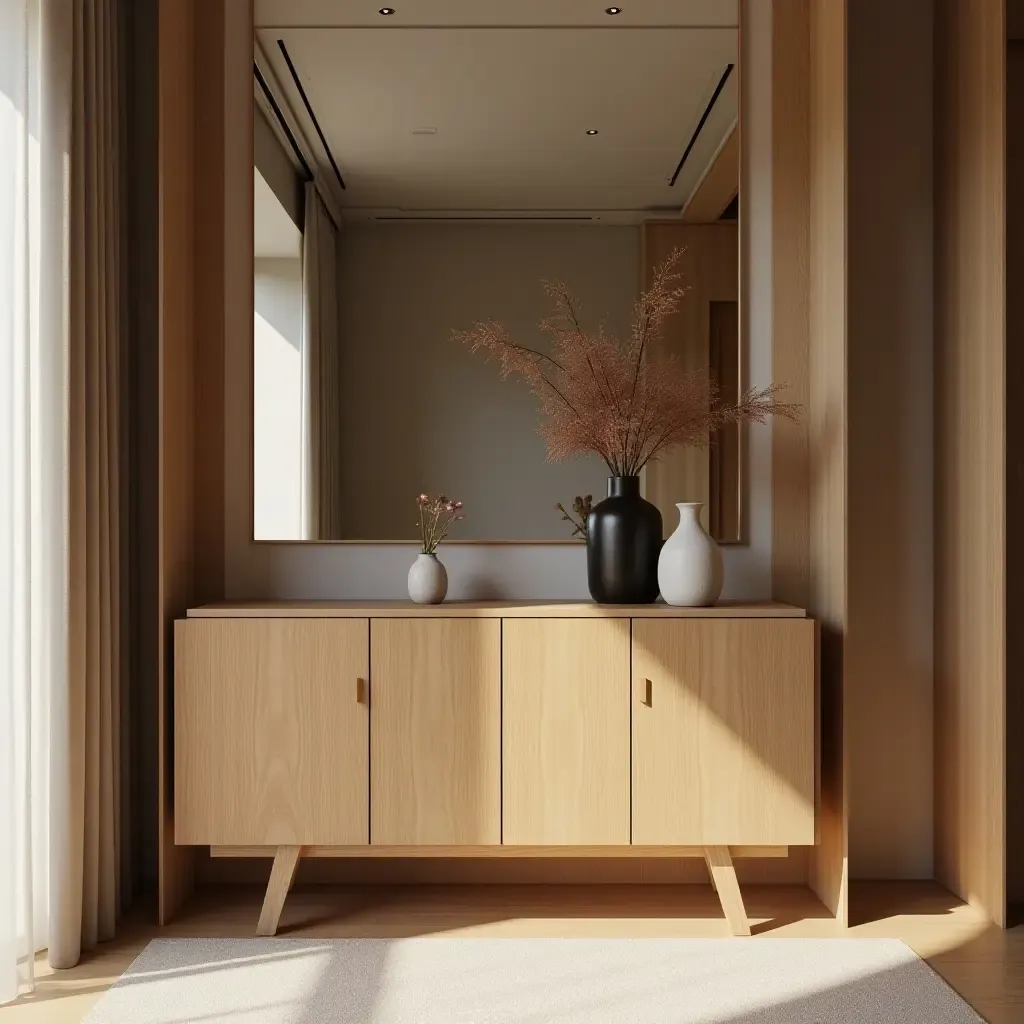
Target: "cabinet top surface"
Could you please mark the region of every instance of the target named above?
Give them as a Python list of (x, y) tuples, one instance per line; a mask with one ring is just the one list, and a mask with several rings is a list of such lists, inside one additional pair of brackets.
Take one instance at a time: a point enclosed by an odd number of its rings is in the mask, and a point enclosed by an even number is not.
[(455, 618), (787, 618), (805, 618), (804, 609), (778, 602), (721, 602), (711, 607), (695, 608), (674, 607), (661, 603), (646, 605), (600, 605), (591, 602), (529, 601), (453, 601), (435, 605), (418, 605), (408, 601), (248, 601), (215, 603), (188, 609), (189, 618), (395, 618), (418, 617)]

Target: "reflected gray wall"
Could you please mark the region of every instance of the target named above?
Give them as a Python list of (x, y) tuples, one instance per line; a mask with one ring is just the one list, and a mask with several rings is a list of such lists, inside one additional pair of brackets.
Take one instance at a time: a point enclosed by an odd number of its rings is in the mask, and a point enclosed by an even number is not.
[(584, 493), (604, 495), (607, 469), (596, 456), (553, 465), (547, 461), (544, 443), (537, 434), (538, 404), (518, 380), (501, 380), (497, 367), (453, 341), (450, 332), (490, 318), (505, 324), (512, 336), (535, 348), (546, 343), (536, 324), (552, 310), (541, 284), (544, 279), (565, 278), (579, 300), (587, 326), (603, 321), (620, 334), (628, 331), (640, 283), (640, 232), (634, 226), (506, 224), (376, 224), (346, 225), (341, 231), (342, 447), (345, 495), (344, 539), (397, 539), (415, 536), (415, 494), (443, 492), (464, 501), (468, 518), (453, 531), (453, 539), (567, 539), (571, 531), (552, 506)]

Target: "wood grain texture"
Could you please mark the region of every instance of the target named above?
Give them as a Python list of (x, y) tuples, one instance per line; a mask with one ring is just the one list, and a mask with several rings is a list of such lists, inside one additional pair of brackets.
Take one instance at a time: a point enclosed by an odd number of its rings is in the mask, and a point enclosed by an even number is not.
[[(237, 4), (239, 0), (202, 0), (197, 5), (195, 84), (194, 128), (197, 159), (194, 182), (194, 315), (195, 321), (193, 403), (193, 507), (194, 533), (192, 601), (218, 600), (225, 595), (225, 490), (224, 483), (225, 385), (225, 253), (228, 243), (224, 213), (228, 183), (225, 170), (225, 4)], [(231, 236), (230, 245), (238, 244)]]
[[(858, 0), (848, 5), (847, 330), (847, 601), (843, 699), (847, 756), (849, 860), (851, 878), (931, 877), (934, 869), (933, 702), (932, 638), (933, 626), (934, 493), (933, 326), (933, 69), (931, 0)], [(901, 89), (890, 88), (898, 76)]]
[[(709, 467), (709, 533), (721, 543), (745, 543), (744, 529), (748, 518), (746, 507), (747, 497), (744, 493), (744, 433), (740, 424), (729, 424), (714, 432), (708, 455)], [(725, 395), (740, 396), (743, 390), (741, 378), (739, 307), (738, 302), (712, 302), (710, 306), (710, 335), (709, 356), (711, 373)]]
[(368, 707), (357, 701), (356, 681), (368, 676), (368, 621), (283, 621), (234, 620), (217, 622), (183, 621), (176, 625), (176, 841), (183, 844), (359, 844), (368, 842)]
[(846, 178), (847, 156), (846, 99), (846, 0), (812, 0), (810, 7), (810, 247), (810, 337), (808, 422), (810, 469), (810, 561), (808, 603), (820, 625), (820, 756), (819, 843), (811, 859), (810, 881), (818, 896), (841, 921), (846, 921), (848, 880), (848, 821), (844, 703), (844, 648), (847, 618), (846, 448), (847, 444), (846, 315)]
[(444, 619), (380, 619), (371, 623), (371, 840), (374, 845), (488, 845), (501, 843), (501, 623), (495, 620), (483, 621)]
[(717, 888), (714, 877), (714, 871), (712, 861), (708, 851), (707, 846), (703, 848), (705, 862), (708, 869), (710, 883), (713, 889), (717, 892)]
[[(1007, 45), (1006, 257), (1008, 282), (1024, 282), (1024, 42), (1017, 39)], [(1007, 903), (1024, 905), (1024, 745), (1008, 742), (1006, 773), (1007, 841), (1006, 845)], [(1024, 509), (1024, 405), (1015, 401), (1006, 407), (1007, 464), (1007, 521), (1018, 522)], [(1008, 736), (1024, 734), (1024, 688), (1019, 681), (1018, 666), (1024, 665), (1024, 632), (1012, 628), (1006, 632), (1007, 687), (1006, 731)], [(1007, 394), (1024, 394), (1024, 347), (1018, 342), (1006, 345)], [(1024, 287), (1007, 288), (1007, 339), (1024, 339)], [(1017, 529), (1006, 532), (1008, 578), (1015, 578), (1024, 566), (1024, 535)], [(1006, 622), (1013, 623), (1024, 620), (1024, 593), (1019, 586), (1006, 587)], [(1024, 2), (1015, 4), (1024, 28)]]
[(1005, 921), (1006, 526), (1006, 248), (1005, 30), (1003, 2), (980, 4), (967, 0), (940, 0), (935, 7), (936, 258), (935, 441), (936, 504), (935, 575), (936, 871), (938, 879), (1000, 925)]
[(738, 122), (731, 131), (683, 208), (683, 220), (689, 223), (709, 223), (717, 221), (739, 192), (740, 154), (740, 131)]
[[(633, 678), (632, 835), (635, 843), (802, 845), (814, 842), (815, 725), (814, 622), (670, 623), (640, 621), (633, 623)], [(652, 682), (650, 706), (643, 703), (648, 681)]]
[[(809, 85), (809, 0), (773, 0), (772, 15), (772, 380), (787, 385), (786, 398), (807, 410), (809, 403), (810, 172)], [(806, 414), (796, 421), (775, 420), (772, 426), (772, 597), (805, 606), (809, 598), (810, 479), (808, 418)]]
[[(668, 858), (701, 857), (705, 855), (705, 846), (687, 846), (518, 846), (495, 846), (375, 846), (368, 849), (363, 846), (309, 846), (303, 848), (303, 858), (364, 858), (385, 857), (424, 858), (447, 857), (498, 859), (589, 857), (606, 858)], [(211, 846), (209, 855), (214, 858), (265, 858), (274, 856), (276, 846)], [(789, 851), (786, 846), (731, 846), (730, 851), (733, 858), (786, 858)]]
[[(649, 287), (654, 272), (675, 249), (683, 250), (676, 269), (687, 289), (675, 313), (665, 321), (661, 341), (664, 350), (678, 357), (681, 367), (686, 370), (706, 369), (710, 363), (711, 302), (739, 303), (739, 235), (736, 223), (688, 224), (674, 220), (644, 222), (642, 238), (644, 285)], [(708, 507), (711, 501), (708, 452), (704, 449), (677, 448), (647, 466), (644, 472), (645, 495), (662, 513), (665, 536), (671, 535), (678, 521), (676, 502), (703, 502), (706, 507), (701, 517), (706, 529), (709, 523)]]
[[(645, 885), (708, 884), (707, 868), (700, 854), (663, 856), (659, 850), (643, 856), (634, 856), (630, 847), (614, 848), (621, 852), (609, 854), (610, 847), (587, 848), (565, 855), (552, 855), (553, 847), (538, 848), (535, 855), (500, 856), (493, 847), (473, 849), (488, 852), (464, 854), (446, 852), (442, 855), (375, 856), (373, 846), (368, 856), (303, 856), (298, 870), (297, 885), (385, 884), (406, 885), (450, 884), (466, 886), (498, 884), (537, 884), (557, 886), (596, 885)], [(740, 857), (733, 851), (738, 880), (744, 885), (806, 885), (806, 848), (790, 848), (790, 856)], [(196, 884), (222, 886), (241, 884), (267, 886), (271, 859), (265, 856), (208, 856), (204, 849), (197, 862)]]
[(719, 897), (723, 912), (734, 936), (749, 936), (751, 931), (739, 885), (728, 847), (722, 846), (707, 846), (705, 850), (705, 856), (712, 879), (712, 885)]
[(614, 845), (630, 843), (629, 724), (630, 621), (610, 621), (533, 619), (504, 621), (502, 643), (502, 803), (503, 843), (510, 845)]
[(276, 934), (284, 904), (292, 885), (302, 848), (301, 846), (290, 845), (276, 847), (270, 877), (256, 930), (256, 936), (270, 937)]
[(191, 600), (195, 541), (193, 511), (194, 364), (195, 154), (194, 122), (196, 9), (193, 0), (158, 4), (158, 73), (159, 283), (157, 495), (158, 540), (156, 589), (158, 724), (158, 917), (162, 924), (171, 918), (186, 900), (192, 885), (193, 852), (175, 846), (173, 767), (173, 679), (172, 658), (174, 619), (184, 612)]
[(223, 602), (189, 609), (188, 618), (285, 618), (348, 617), (377, 619), (468, 618), (598, 618), (624, 619), (649, 618), (714, 618), (805, 618), (804, 609), (777, 602), (720, 602), (712, 607), (696, 608), (673, 607), (662, 603), (646, 605), (599, 605), (592, 602), (492, 601), (479, 602), (453, 601), (435, 605), (417, 605), (407, 601), (356, 602), (335, 601), (259, 601), (255, 602)]

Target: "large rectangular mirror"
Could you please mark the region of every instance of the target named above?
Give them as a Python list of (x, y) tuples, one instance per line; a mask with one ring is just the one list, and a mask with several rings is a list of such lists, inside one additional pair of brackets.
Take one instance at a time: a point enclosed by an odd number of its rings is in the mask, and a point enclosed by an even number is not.
[[(253, 527), (255, 540), (382, 542), (416, 539), (416, 496), (443, 493), (464, 502), (466, 517), (451, 534), (451, 541), (567, 542), (573, 529), (554, 508), (583, 495), (604, 496), (609, 470), (597, 456), (552, 463), (537, 432), (539, 409), (528, 389), (454, 340), (453, 332), (495, 320), (524, 345), (541, 349), (548, 343), (537, 324), (552, 311), (543, 281), (563, 280), (578, 300), (584, 326), (628, 337), (636, 301), (656, 266), (679, 247), (685, 295), (660, 340), (687, 366), (710, 366), (725, 395), (740, 393), (744, 364), (739, 323), (737, 41), (734, 4), (724, 4), (722, 25), (615, 23), (574, 27), (461, 27), (405, 25), (400, 10), (371, 24), (307, 24), (301, 0), (277, 8), (294, 16), (290, 25), (257, 26), (254, 96), (254, 174)], [(673, 450), (644, 469), (642, 485), (672, 531), (677, 501), (704, 501), (706, 525), (721, 542), (743, 540), (742, 438), (736, 430), (716, 437), (710, 448)]]

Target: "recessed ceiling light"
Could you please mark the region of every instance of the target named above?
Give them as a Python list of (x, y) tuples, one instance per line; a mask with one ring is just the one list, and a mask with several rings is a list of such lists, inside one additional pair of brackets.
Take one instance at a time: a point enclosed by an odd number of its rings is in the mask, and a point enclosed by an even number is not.
[(384, 7), (379, 10), (379, 14), (385, 16), (389, 16), (395, 14), (395, 9), (390, 7)]
[(595, 129), (586, 129), (586, 135), (591, 136), (595, 136), (599, 134), (599, 130)]
[(622, 12), (622, 8), (614, 6), (605, 9), (605, 13), (612, 16), (620, 14)]

